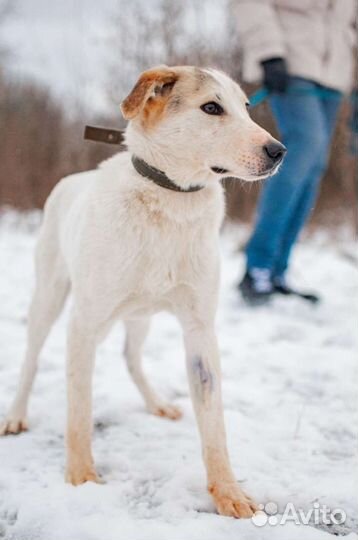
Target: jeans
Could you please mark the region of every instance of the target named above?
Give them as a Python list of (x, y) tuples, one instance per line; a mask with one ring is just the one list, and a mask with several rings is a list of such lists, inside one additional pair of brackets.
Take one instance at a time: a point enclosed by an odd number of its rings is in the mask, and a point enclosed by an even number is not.
[[(311, 81), (296, 77), (291, 77), (288, 92), (282, 94), (276, 93), (271, 95), (270, 103), (283, 142), (288, 150), (286, 157), (278, 173), (266, 181), (261, 192), (258, 207), (255, 228), (246, 248), (248, 270), (255, 268), (269, 269), (273, 277), (282, 277), (288, 266), (291, 250), (316, 201), (320, 182), (328, 162), (330, 145), (342, 96), (341, 92), (331, 91), (328, 95), (324, 93), (327, 89)], [(312, 94), (322, 89), (322, 95)]]

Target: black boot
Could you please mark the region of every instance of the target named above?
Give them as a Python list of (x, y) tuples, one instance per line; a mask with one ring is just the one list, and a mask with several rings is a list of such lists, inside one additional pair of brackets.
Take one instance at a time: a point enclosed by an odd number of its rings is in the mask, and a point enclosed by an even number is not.
[(238, 286), (243, 298), (248, 305), (255, 306), (263, 305), (268, 303), (273, 292), (275, 291), (271, 280), (270, 271), (266, 269), (252, 268), (254, 269), (247, 270), (242, 280)]
[(288, 285), (284, 277), (274, 277), (273, 280), (273, 292), (279, 294), (287, 296), (290, 295), (299, 297), (314, 304), (320, 303), (320, 297), (314, 293), (301, 291), (294, 289)]

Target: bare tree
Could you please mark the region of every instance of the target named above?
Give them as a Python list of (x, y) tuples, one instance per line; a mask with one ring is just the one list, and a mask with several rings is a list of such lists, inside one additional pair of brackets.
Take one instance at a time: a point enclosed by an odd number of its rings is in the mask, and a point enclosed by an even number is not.
[[(215, 2), (211, 1), (204, 3), (200, 0), (184, 0), (177, 2), (170, 0), (159, 0), (147, 4), (140, 0), (133, 0), (129, 3), (124, 0), (119, 0), (117, 10), (112, 19), (112, 28), (108, 42), (109, 48), (112, 52), (109, 67), (109, 97), (116, 102), (128, 91), (135, 80), (139, 72), (154, 65), (163, 64), (173, 65), (189, 63), (196, 65), (215, 65), (224, 69), (228, 67), (228, 61), (223, 49), (227, 49), (225, 40), (212, 39), (207, 23), (210, 16), (210, 6), (214, 6)], [(225, 0), (221, 5), (225, 15)], [(203, 15), (204, 5), (207, 13)], [(225, 35), (226, 31), (222, 30), (221, 35)]]
[[(108, 50), (111, 57), (108, 80), (108, 93), (117, 105), (134, 83), (140, 71), (158, 64), (191, 64), (203, 66), (213, 66), (228, 72), (236, 79), (240, 79), (241, 52), (234, 19), (231, 15), (230, 0), (198, 0), (152, 0), (148, 2), (141, 0), (118, 0), (118, 7), (109, 24)], [(78, 107), (77, 111), (78, 117), (69, 119), (64, 104), (56, 102), (49, 91), (32, 83), (17, 83), (7, 81), (1, 66), (6, 58), (5, 50), (1, 57), (1, 43), (0, 39), (0, 129), (3, 135), (0, 147), (0, 204), (9, 204), (22, 208), (41, 207), (53, 186), (61, 177), (69, 173), (94, 167), (100, 161), (115, 152), (118, 148), (83, 141), (83, 111)], [(349, 157), (347, 150), (349, 108), (344, 106), (333, 148), (337, 146), (340, 150), (333, 159), (322, 186), (322, 192), (315, 218), (321, 223), (330, 224), (349, 220), (355, 206), (354, 181), (357, 160)], [(259, 186), (230, 182), (226, 187), (229, 216), (246, 221), (252, 218)], [(256, 121), (272, 132), (276, 130), (269, 106), (265, 103), (252, 112)], [(13, 0), (0, 0), (0, 27), (13, 12)], [(113, 118), (92, 119), (95, 123), (117, 127), (120, 116)], [(255, 88), (245, 86), (249, 96)]]

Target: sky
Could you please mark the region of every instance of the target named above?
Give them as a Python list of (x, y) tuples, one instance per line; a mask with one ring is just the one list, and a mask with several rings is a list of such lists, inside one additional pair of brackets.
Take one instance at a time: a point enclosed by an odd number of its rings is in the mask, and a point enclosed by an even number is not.
[(106, 107), (106, 100), (103, 90), (107, 70), (106, 62), (107, 30), (116, 7), (117, 0), (63, 0), (54, 2), (46, 0), (17, 0), (12, 13), (8, 18), (2, 31), (5, 44), (11, 52), (7, 61), (7, 68), (14, 77), (22, 79), (32, 78), (50, 87), (56, 96), (69, 102), (80, 101), (85, 105), (91, 104), (100, 110)]
[[(30, 78), (48, 86), (57, 98), (65, 100), (68, 104), (84, 110), (94, 109), (98, 112), (109, 112), (110, 103), (104, 89), (108, 80), (111, 66), (115, 65), (115, 51), (110, 49), (110, 35), (114, 28), (114, 16), (118, 11), (121, 0), (10, 0), (12, 9), (1, 29), (2, 40), (10, 52), (7, 61), (7, 70), (14, 78), (25, 79)], [(220, 15), (223, 11), (223, 3), (219, 4), (213, 0), (188, 0), (194, 3), (198, 1), (203, 8), (201, 24), (211, 33), (215, 28), (215, 38), (220, 34)], [(154, 13), (159, 0), (143, 0), (143, 10), (147, 9), (150, 16)], [(193, 22), (189, 17), (186, 22), (189, 30)], [(117, 64), (120, 68), (120, 57)], [(119, 103), (122, 96), (118, 96)]]

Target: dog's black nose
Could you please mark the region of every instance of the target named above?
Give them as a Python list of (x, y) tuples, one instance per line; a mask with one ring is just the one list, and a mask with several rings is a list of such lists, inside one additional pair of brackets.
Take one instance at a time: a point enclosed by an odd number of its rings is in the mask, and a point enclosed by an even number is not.
[(271, 142), (264, 146), (264, 150), (269, 158), (274, 161), (276, 162), (282, 160), (282, 159), (287, 151), (286, 147), (284, 145), (279, 142)]

